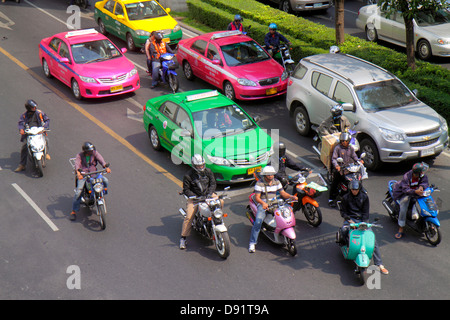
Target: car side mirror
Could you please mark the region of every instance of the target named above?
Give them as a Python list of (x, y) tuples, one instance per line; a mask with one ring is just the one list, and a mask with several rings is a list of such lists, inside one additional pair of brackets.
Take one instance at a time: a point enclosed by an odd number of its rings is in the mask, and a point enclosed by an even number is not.
[(417, 96), (418, 92), (418, 91), (419, 90), (416, 89), (412, 90), (412, 91), (415, 96)]
[(350, 103), (343, 103), (342, 106), (344, 111), (350, 111), (354, 112), (355, 110), (354, 105)]
[(166, 8), (166, 12), (169, 13), (171, 12), (171, 9), (170, 8)]
[(125, 17), (121, 14), (119, 15), (118, 15), (115, 17), (119, 20), (123, 20), (124, 18)]
[(260, 120), (260, 116), (256, 115), (258, 116), (253, 117), (253, 121), (256, 123), (258, 123)]
[(189, 130), (184, 129), (180, 132), (180, 136), (183, 137), (190, 137), (192, 136), (191, 132), (187, 131)]
[(217, 59), (215, 59), (211, 61), (213, 63), (211, 64), (218, 65), (222, 65), (221, 60)]
[(64, 57), (60, 59), (60, 62), (63, 63), (70, 63), (70, 60), (66, 57)]
[(123, 54), (127, 52), (127, 48), (121, 48), (121, 51)]

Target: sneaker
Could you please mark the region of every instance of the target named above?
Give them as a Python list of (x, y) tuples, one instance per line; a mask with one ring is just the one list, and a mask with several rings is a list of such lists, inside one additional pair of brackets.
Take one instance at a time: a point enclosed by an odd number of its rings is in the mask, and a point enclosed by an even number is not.
[(249, 247), (249, 253), (255, 253), (256, 249), (255, 248), (255, 244), (250, 244)]
[(187, 249), (186, 248), (186, 243), (187, 243), (186, 239), (182, 238), (180, 240), (180, 246), (179, 246), (181, 250)]
[(385, 275), (389, 274), (389, 271), (382, 265), (380, 265), (378, 266), (381, 273)]
[(20, 172), (24, 170), (25, 170), (26, 167), (24, 165), (20, 164), (14, 171), (15, 172)]
[(72, 211), (70, 215), (70, 219), (71, 221), (75, 221), (76, 219), (76, 212)]

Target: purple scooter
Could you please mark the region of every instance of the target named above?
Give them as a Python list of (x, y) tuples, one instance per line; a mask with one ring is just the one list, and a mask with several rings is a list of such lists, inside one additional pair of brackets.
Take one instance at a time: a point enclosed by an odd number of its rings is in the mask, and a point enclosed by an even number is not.
[[(289, 203), (296, 201), (272, 198), (269, 207), (266, 211), (267, 215), (263, 222), (261, 229), (262, 233), (270, 240), (274, 243), (280, 245), (285, 245), (289, 253), (293, 256), (297, 255), (297, 250), (295, 241), (296, 235), (294, 228), (296, 224), (296, 222), (292, 207)], [(251, 223), (254, 224), (257, 211), (256, 201), (254, 192), (249, 197), (249, 203), (246, 214)]]

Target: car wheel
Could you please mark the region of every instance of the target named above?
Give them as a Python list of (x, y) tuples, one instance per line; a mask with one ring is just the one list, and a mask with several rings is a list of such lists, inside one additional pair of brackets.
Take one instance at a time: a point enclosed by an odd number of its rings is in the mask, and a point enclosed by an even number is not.
[(81, 91), (78, 82), (74, 79), (72, 79), (71, 86), (72, 91), (74, 96), (77, 100), (81, 100), (82, 98)]
[(105, 26), (102, 20), (102, 19), (99, 18), (98, 21), (99, 30), (101, 34), (106, 35), (107, 35), (106, 27)]
[(378, 36), (377, 31), (373, 25), (367, 25), (366, 28), (366, 40), (373, 42), (376, 42), (378, 40)]
[(432, 54), (431, 46), (427, 40), (422, 39), (422, 40), (419, 41), (417, 45), (417, 53), (420, 59), (424, 60), (428, 60), (431, 58)]
[(310, 129), (310, 122), (308, 114), (306, 110), (302, 105), (301, 107), (297, 107), (294, 112), (294, 116), (295, 126), (298, 133), (304, 136), (308, 136)]
[(364, 159), (363, 158), (364, 164), (368, 170), (374, 171), (380, 167), (381, 163), (377, 147), (375, 143), (369, 138), (366, 138), (361, 141), (360, 146), (360, 153), (366, 153), (366, 155)]
[(136, 50), (136, 46), (133, 39), (132, 35), (129, 33), (128, 32), (126, 36), (127, 44), (127, 49), (130, 51), (134, 51)]
[(224, 85), (223, 92), (224, 90), (224, 95), (228, 98), (232, 100), (235, 100), (236, 98), (234, 89), (232, 85), (229, 81), (226, 81)]
[(194, 75), (191, 67), (189, 63), (190, 62), (185, 61), (183, 64), (183, 71), (186, 78), (186, 79), (190, 81), (194, 80), (195, 76)]
[(292, 13), (292, 9), (290, 3), (290, 1), (289, 0), (285, 0), (280, 2), (280, 7), (279, 9), (287, 13)]
[(156, 129), (154, 126), (150, 126), (148, 132), (149, 138), (152, 146), (156, 151), (160, 151), (161, 149), (161, 145), (159, 137)]
[(42, 62), (42, 66), (44, 73), (47, 78), (52, 78), (52, 76), (50, 70), (50, 69), (47, 62), (45, 58), (43, 58)]

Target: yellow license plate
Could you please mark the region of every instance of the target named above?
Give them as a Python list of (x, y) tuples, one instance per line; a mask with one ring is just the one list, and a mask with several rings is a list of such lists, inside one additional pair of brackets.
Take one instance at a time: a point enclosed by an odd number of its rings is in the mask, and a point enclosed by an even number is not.
[(170, 42), (170, 38), (164, 38), (161, 40), (165, 42), (168, 43)]
[(261, 166), (257, 166), (259, 167), (250, 168), (247, 170), (247, 174), (249, 174), (249, 175), (254, 173), (256, 171), (260, 171), (262, 167)]
[(277, 89), (275, 86), (274, 88), (266, 89), (266, 95), (270, 95), (275, 94), (277, 93)]
[(110, 92), (112, 93), (121, 91), (123, 90), (123, 86), (121, 85), (117, 85), (119, 86), (114, 86), (110, 88)]

